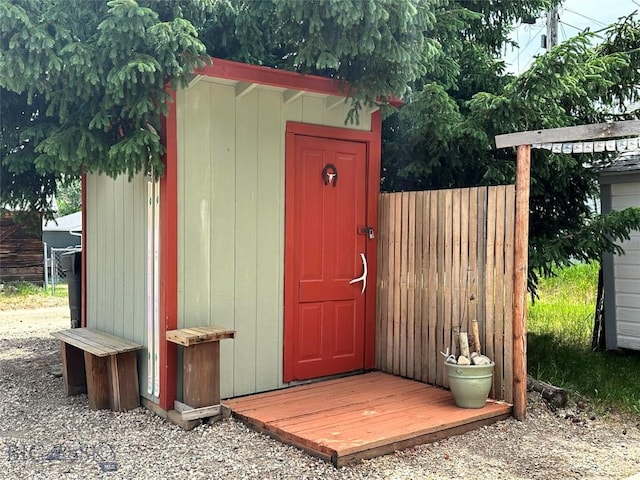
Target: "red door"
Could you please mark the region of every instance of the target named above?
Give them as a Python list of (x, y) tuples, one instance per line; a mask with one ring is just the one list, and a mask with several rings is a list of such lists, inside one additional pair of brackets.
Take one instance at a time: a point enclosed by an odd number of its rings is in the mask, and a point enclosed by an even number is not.
[[(284, 365), (285, 381), (307, 379), (347, 372), (364, 368), (365, 337), (365, 295), (363, 291), (364, 281), (370, 279), (352, 280), (363, 276), (366, 266), (367, 235), (363, 229), (366, 225), (367, 190), (366, 186), (367, 152), (366, 143), (296, 135), (289, 139), (293, 142), (293, 159), (288, 159), (286, 182), (293, 182), (292, 188), (287, 189), (286, 209), (291, 209), (287, 216), (287, 241), (285, 291), (285, 314)], [(375, 289), (375, 284), (366, 287)]]

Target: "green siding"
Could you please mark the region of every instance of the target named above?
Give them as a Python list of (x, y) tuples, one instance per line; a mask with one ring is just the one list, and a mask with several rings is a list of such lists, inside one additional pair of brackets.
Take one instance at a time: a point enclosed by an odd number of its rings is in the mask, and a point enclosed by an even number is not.
[[(146, 188), (145, 176), (137, 176), (130, 183), (125, 175), (114, 180), (104, 176), (87, 175), (87, 197), (85, 207), (87, 211), (86, 233), (87, 239), (87, 325), (146, 345)], [(141, 381), (141, 393), (146, 396), (146, 347), (139, 355), (139, 374)]]
[[(349, 104), (340, 104), (327, 111), (324, 96), (306, 94), (288, 103), (284, 103), (282, 91), (259, 87), (236, 99), (234, 85), (202, 80), (177, 94), (178, 132), (179, 217), (178, 222), (178, 326), (183, 327), (213, 324), (236, 328), (236, 339), (221, 341), (221, 393), (223, 398), (284, 387), (282, 380), (283, 344), (284, 201), (284, 160), (286, 121), (292, 121), (343, 127)], [(370, 130), (370, 117), (363, 114), (360, 124), (348, 127)]]

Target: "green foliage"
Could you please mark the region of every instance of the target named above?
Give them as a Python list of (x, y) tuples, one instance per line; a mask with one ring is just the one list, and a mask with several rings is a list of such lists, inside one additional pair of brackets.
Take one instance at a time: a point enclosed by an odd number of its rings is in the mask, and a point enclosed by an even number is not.
[[(198, 40), (195, 28), (181, 17), (161, 23), (156, 12), (131, 0), (115, 0), (108, 2), (74, 2), (72, 8), (64, 0), (2, 0), (0, 4), (0, 95), (2, 111), (2, 201), (18, 202), (26, 200), (36, 208), (44, 209), (46, 196), (55, 192), (55, 179), (62, 175), (77, 175), (83, 172), (104, 173), (111, 176), (153, 171), (159, 176), (163, 170), (161, 141), (159, 134), (162, 114), (166, 113), (170, 97), (166, 89), (167, 82), (174, 88), (184, 83), (192, 70), (203, 65), (204, 45)], [(43, 189), (32, 188), (42, 182)]]
[[(526, 12), (518, 12), (518, 2), (479, 2), (484, 10), (480, 23), (470, 26), (471, 32), (462, 36), (463, 49), (448, 49), (455, 57), (460, 73), (454, 86), (448, 87), (439, 81), (437, 96), (431, 83), (425, 80), (423, 90), (415, 93), (404, 108), (385, 123), (383, 161), (383, 188), (387, 190), (404, 190), (512, 183), (515, 176), (515, 149), (495, 149), (493, 139), (496, 134), (593, 123), (632, 118), (620, 106), (636, 99), (640, 74), (634, 66), (640, 62), (640, 25), (631, 17), (598, 33), (585, 32), (555, 47), (545, 55), (538, 57), (530, 69), (519, 76), (505, 75), (503, 63), (496, 57), (497, 33), (507, 31), (508, 25), (496, 27), (488, 18), (500, 19), (504, 8), (511, 17), (526, 17)], [(543, 150), (532, 150), (532, 160), (529, 275), (529, 286), (533, 293), (540, 276), (550, 275), (555, 267), (568, 264), (573, 259), (598, 259), (603, 251), (617, 251), (616, 242), (625, 238), (630, 230), (640, 228), (640, 217), (634, 212), (598, 215), (588, 207), (599, 194), (597, 174), (589, 165), (603, 162), (603, 155), (562, 155)], [(483, 26), (496, 28), (487, 33)]]
[(349, 82), (355, 107), (406, 94), (410, 91), (410, 84), (423, 76), (442, 55), (443, 48), (431, 33), (436, 26), (436, 14), (442, 1), (436, 0), (336, 0), (314, 1), (286, 0), (266, 0), (258, 2), (242, 0), (225, 0), (216, 3), (210, 19), (202, 26), (201, 36), (212, 56), (219, 57), (326, 76)]
[(57, 213), (58, 217), (77, 212), (81, 209), (82, 205), (81, 190), (81, 183), (79, 179), (73, 177), (65, 179), (58, 183), (56, 199), (58, 208)]
[(570, 390), (577, 396), (592, 401), (598, 409), (613, 408), (630, 413), (639, 413), (635, 410), (640, 404), (640, 356), (634, 353), (596, 352), (591, 351), (591, 340), (599, 264), (595, 262), (588, 264), (581, 263), (555, 270), (553, 277), (541, 279), (539, 286), (539, 299), (528, 307), (528, 373), (538, 379)]
[[(579, 35), (538, 58), (528, 72), (516, 77), (506, 74), (499, 53), (514, 23), (538, 15), (559, 0), (261, 0), (114, 0), (107, 2), (68, 2), (64, 0), (0, 0), (0, 203), (12, 205), (30, 205), (43, 212), (59, 180), (87, 172), (132, 176), (138, 172), (162, 174), (161, 120), (170, 98), (165, 87), (184, 85), (192, 71), (208, 62), (208, 55), (325, 76), (349, 83), (353, 100), (352, 122), (361, 106), (403, 96), (407, 105), (384, 122), (383, 189), (396, 190), (452, 187), (513, 182), (515, 152), (494, 149), (493, 138), (498, 133), (581, 124), (633, 117), (620, 106), (639, 97), (636, 87), (640, 82), (640, 26), (633, 16), (604, 31)], [(599, 158), (576, 157), (535, 150), (532, 161), (530, 286), (572, 258), (595, 258), (602, 249), (616, 251), (615, 242), (640, 225), (637, 214), (597, 216), (586, 207), (588, 199), (597, 194), (596, 175), (584, 165)]]
[(19, 296), (23, 297), (40, 293), (44, 290), (40, 287), (39, 287), (32, 283), (28, 282), (16, 281), (18, 282), (11, 282), (3, 284), (1, 292), (3, 296)]
[[(444, 28), (435, 21), (447, 3), (440, 0), (326, 0), (309, 2), (297, 0), (163, 0), (113, 0), (109, 2), (68, 2), (64, 0), (0, 0), (0, 100), (3, 112), (9, 112), (2, 130), (2, 174), (6, 180), (2, 195), (8, 199), (26, 199), (39, 209), (46, 208), (46, 198), (55, 192), (55, 181), (59, 176), (77, 175), (82, 172), (103, 173), (112, 176), (142, 172), (162, 174), (161, 117), (166, 112), (169, 96), (165, 88), (167, 82), (174, 88), (184, 84), (193, 70), (204, 65), (210, 55), (330, 77), (350, 82), (355, 122), (360, 106), (409, 93), (411, 84), (421, 79), (427, 72), (438, 70), (439, 76), (453, 82), (454, 64), (447, 62), (446, 45), (438, 41), (435, 28)], [(472, 17), (466, 9), (457, 8), (448, 13), (455, 26)], [(453, 36), (453, 27), (447, 26), (448, 36)], [(32, 188), (41, 181), (43, 188)]]

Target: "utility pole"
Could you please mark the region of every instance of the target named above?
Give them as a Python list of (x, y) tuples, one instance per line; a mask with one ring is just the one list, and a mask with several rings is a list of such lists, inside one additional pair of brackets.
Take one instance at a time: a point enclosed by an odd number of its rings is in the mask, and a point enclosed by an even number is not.
[(544, 46), (548, 51), (555, 46), (558, 42), (558, 26), (559, 20), (558, 7), (556, 6), (548, 10), (547, 15), (547, 28), (546, 41)]

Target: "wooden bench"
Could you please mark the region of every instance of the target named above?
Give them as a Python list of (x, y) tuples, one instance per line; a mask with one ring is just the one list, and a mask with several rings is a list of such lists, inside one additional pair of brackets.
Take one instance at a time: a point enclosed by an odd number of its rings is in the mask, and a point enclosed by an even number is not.
[(50, 334), (61, 341), (62, 361), (62, 369), (65, 392), (68, 396), (87, 392), (89, 407), (94, 410), (109, 409), (116, 411), (130, 410), (140, 405), (137, 363), (137, 350), (143, 346), (124, 339), (98, 330), (87, 328), (75, 328), (51, 333)]
[(166, 340), (183, 346), (183, 402), (174, 402), (174, 409), (180, 412), (182, 421), (193, 420), (217, 415), (220, 411), (220, 350), (219, 341), (223, 339), (234, 338), (235, 331), (224, 327), (216, 326), (203, 326), (167, 331)]

